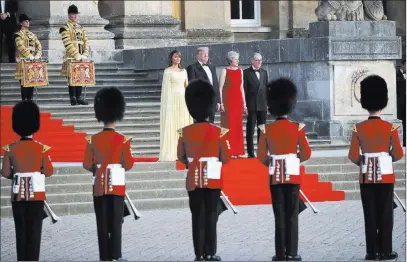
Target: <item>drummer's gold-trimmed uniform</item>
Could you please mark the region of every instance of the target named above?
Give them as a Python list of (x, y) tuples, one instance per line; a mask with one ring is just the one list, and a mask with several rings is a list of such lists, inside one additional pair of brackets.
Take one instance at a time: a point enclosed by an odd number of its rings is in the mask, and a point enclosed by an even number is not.
[(33, 95), (33, 87), (23, 87), (21, 82), (23, 78), (23, 59), (31, 59), (35, 57), (37, 58), (41, 57), (42, 53), (42, 47), (40, 42), (35, 34), (26, 28), (22, 28), (17, 32), (15, 34), (15, 42), (18, 55), (17, 56), (17, 60), (15, 76), (15, 80), (20, 80), (21, 86), (21, 92), (22, 100), (26, 99), (31, 100)]
[[(59, 32), (62, 36), (62, 40), (66, 50), (65, 59), (66, 59), (63, 63), (61, 72), (61, 76), (66, 76), (69, 82), (70, 73), (69, 66), (69, 62), (74, 61), (79, 61), (83, 59), (85, 60), (88, 59), (89, 51), (88, 39), (86, 31), (80, 24), (74, 21), (69, 20), (67, 24), (60, 28)], [(71, 86), (68, 84), (70, 100), (71, 105), (87, 105), (83, 98), (81, 98), (82, 90), (83, 86)], [(71, 13), (78, 14), (78, 10), (75, 5), (71, 5), (68, 10), (68, 14)]]

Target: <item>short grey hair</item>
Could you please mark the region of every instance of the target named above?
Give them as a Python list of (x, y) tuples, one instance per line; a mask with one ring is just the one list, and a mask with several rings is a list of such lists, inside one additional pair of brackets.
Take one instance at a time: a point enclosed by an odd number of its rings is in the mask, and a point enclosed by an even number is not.
[(233, 58), (238, 59), (239, 59), (239, 53), (238, 53), (234, 51), (229, 51), (227, 54), (227, 59), (230, 63), (231, 62)]
[(208, 52), (209, 54), (209, 48), (207, 47), (198, 47), (196, 51), (196, 54), (199, 54), (201, 52)]
[(257, 53), (254, 53), (252, 58), (253, 60), (257, 58), (262, 59), (262, 55), (261, 54), (256, 52)]

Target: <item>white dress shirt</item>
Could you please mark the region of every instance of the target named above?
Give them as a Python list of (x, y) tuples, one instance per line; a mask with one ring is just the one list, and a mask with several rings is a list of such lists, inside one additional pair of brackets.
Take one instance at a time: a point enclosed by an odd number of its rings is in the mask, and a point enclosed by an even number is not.
[[(258, 79), (260, 80), (260, 73), (257, 71), (255, 71), (255, 73)], [(253, 70), (258, 70), (256, 69), (255, 69), (252, 65)], [(260, 69), (260, 68), (259, 67), (259, 69)]]
[(203, 66), (201, 65), (203, 64), (200, 60), (199, 62), (200, 64), (203, 68), (205, 71), (211, 84), (213, 85), (213, 78), (210, 68), (207, 66)]
[(402, 71), (404, 70), (400, 69), (400, 71), (403, 75), (406, 80), (406, 73)]
[(1, 13), (5, 13), (5, 0), (1, 0)]

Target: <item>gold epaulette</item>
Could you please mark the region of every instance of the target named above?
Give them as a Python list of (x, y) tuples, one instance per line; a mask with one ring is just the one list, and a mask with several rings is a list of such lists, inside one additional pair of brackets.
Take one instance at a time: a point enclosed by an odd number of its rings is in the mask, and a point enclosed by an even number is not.
[(357, 128), (355, 123), (353, 126), (353, 130), (351, 131), (356, 132), (357, 132)]
[(42, 153), (44, 153), (48, 151), (48, 150), (52, 148), (46, 145), (43, 145), (43, 148)]
[(392, 127), (391, 131), (393, 131), (399, 128), (401, 126), (398, 124), (393, 124)]
[(306, 125), (303, 123), (299, 123), (298, 127), (298, 131), (302, 130)]
[(125, 143), (132, 139), (132, 137), (128, 136), (124, 136), (124, 140), (123, 143)]
[(6, 145), (2, 147), (4, 151), (5, 150), (6, 152), (10, 152), (10, 148), (9, 145)]
[(222, 137), (229, 132), (229, 129), (221, 127), (220, 137)]
[(266, 134), (266, 131), (265, 124), (262, 124), (257, 127), (261, 130), (262, 133)]
[(181, 136), (182, 138), (182, 128), (180, 129), (178, 129), (177, 132), (180, 138)]
[(92, 136), (90, 135), (89, 135), (85, 137), (86, 140), (90, 145), (92, 141)]

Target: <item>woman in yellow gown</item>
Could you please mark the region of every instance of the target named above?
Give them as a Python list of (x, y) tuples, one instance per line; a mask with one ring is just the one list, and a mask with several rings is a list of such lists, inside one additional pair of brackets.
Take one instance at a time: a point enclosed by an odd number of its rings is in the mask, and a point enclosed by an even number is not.
[(175, 49), (169, 56), (169, 67), (164, 70), (162, 85), (161, 96), (160, 121), (160, 148), (159, 161), (163, 162), (168, 161), (177, 161), (177, 149), (178, 135), (177, 130), (192, 124), (193, 120), (188, 111), (185, 100), (185, 89), (188, 84), (187, 72), (181, 65), (181, 53)]

